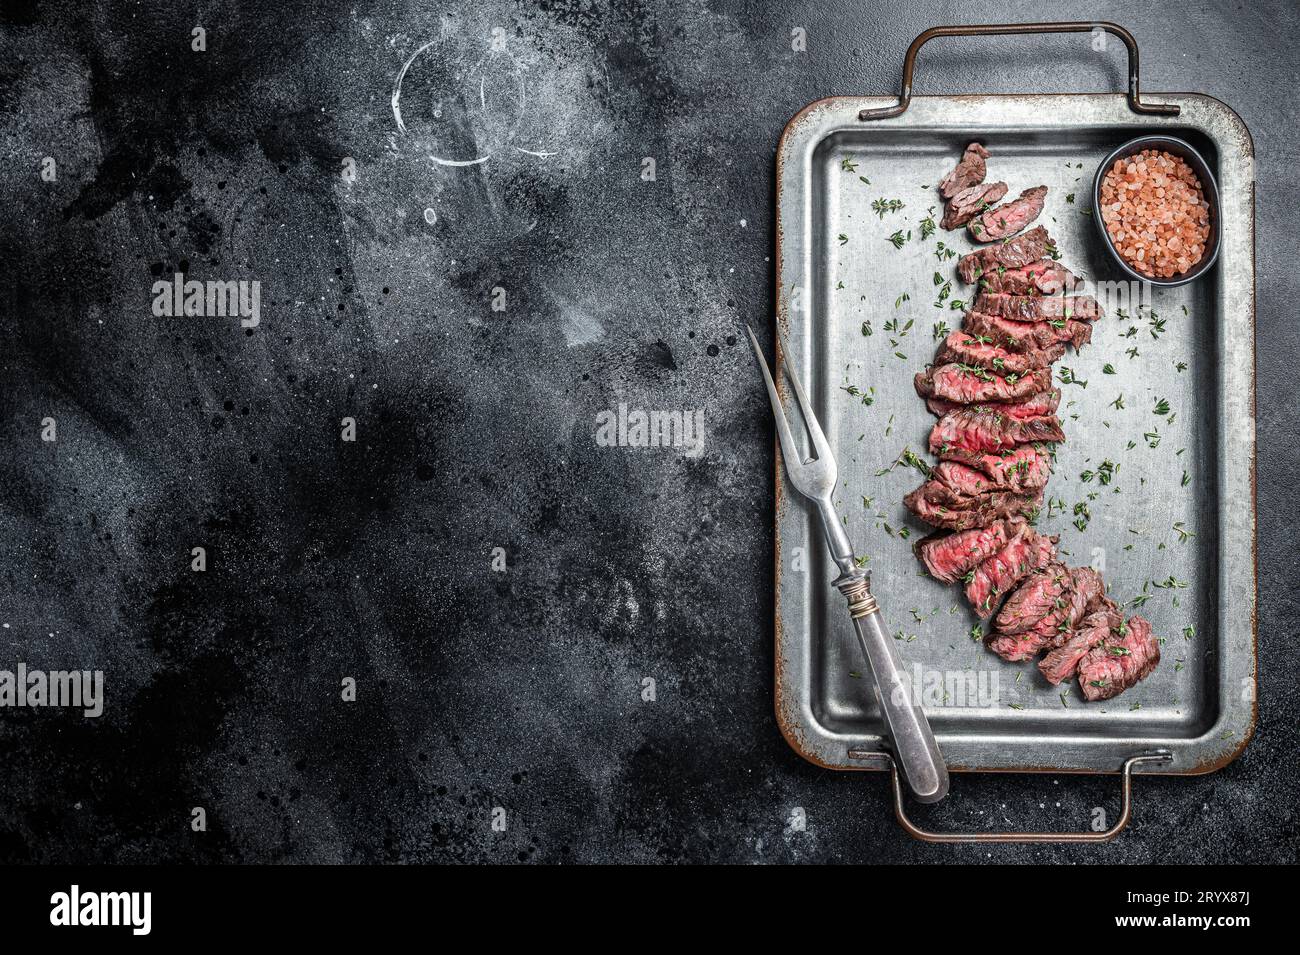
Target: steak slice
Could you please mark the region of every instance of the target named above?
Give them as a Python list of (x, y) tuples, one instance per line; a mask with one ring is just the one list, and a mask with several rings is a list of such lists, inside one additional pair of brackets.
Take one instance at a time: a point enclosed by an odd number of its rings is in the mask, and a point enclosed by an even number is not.
[(998, 632), (1009, 637), (1028, 631), (1051, 612), (1065, 605), (1073, 580), (1064, 565), (1054, 562), (1033, 575), (1013, 593), (998, 615), (995, 625)]
[(935, 360), (936, 364), (955, 363), (981, 367), (995, 373), (1005, 375), (1009, 373), (1021, 374), (1037, 368), (1046, 368), (1063, 356), (1065, 351), (1065, 343), (1055, 342), (1046, 349), (1028, 349), (1022, 352), (1016, 352), (1001, 348), (982, 336), (972, 335), (968, 332), (958, 329), (950, 333), (945, 339)]
[(1025, 533), (1008, 542), (1004, 548), (983, 562), (972, 572), (967, 575), (965, 595), (981, 620), (986, 619), (996, 611), (999, 598), (1013, 589), (1020, 580), (1051, 563), (1056, 557), (1055, 545), (1057, 538), (1041, 535), (1026, 527)]
[(1055, 244), (1043, 226), (1038, 226), (1027, 232), (996, 245), (990, 245), (963, 256), (958, 262), (957, 271), (963, 282), (973, 283), (985, 273), (1000, 268), (1018, 268), (1042, 259), (1050, 252), (1055, 252)]
[(988, 292), (977, 295), (972, 307), (974, 311), (1006, 318), (1023, 323), (1040, 322), (1053, 319), (1071, 319), (1093, 321), (1101, 316), (1101, 310), (1095, 298), (1089, 295), (1067, 296), (1034, 296), (1014, 295), (998, 292)]
[(980, 242), (992, 242), (1015, 235), (1036, 219), (1041, 214), (1048, 189), (1043, 185), (1024, 190), (1018, 198), (986, 211), (969, 222), (968, 229), (973, 239)]
[[(1061, 394), (1059, 389), (1054, 388), (1018, 401), (1010, 402), (987, 402), (974, 407), (988, 407), (1012, 417), (1030, 417), (1046, 415), (1054, 413), (1058, 407)], [(951, 411), (966, 406), (961, 403), (942, 398), (929, 398), (926, 405), (931, 412), (941, 417)]]
[(945, 200), (950, 199), (959, 193), (983, 181), (986, 175), (986, 160), (990, 153), (979, 143), (973, 142), (967, 145), (962, 158), (954, 169), (942, 179), (939, 186), (941, 195)]
[(1054, 295), (1077, 289), (1084, 283), (1068, 269), (1049, 259), (1042, 259), (1028, 265), (1010, 269), (1000, 266), (983, 274), (978, 281), (978, 290), (989, 293), (1003, 293), (1013, 295)]
[(944, 583), (952, 584), (983, 562), (988, 557), (1005, 546), (1009, 540), (1021, 534), (1025, 524), (1015, 519), (995, 521), (987, 527), (978, 527), (950, 534), (933, 534), (916, 543), (915, 551), (932, 577)]
[(953, 530), (965, 530), (976, 527), (986, 527), (998, 520), (1019, 516), (1032, 517), (1042, 505), (1043, 489), (1023, 494), (998, 491), (980, 495), (963, 494), (937, 479), (931, 479), (905, 496), (904, 503), (915, 515), (933, 526)]
[(967, 223), (976, 215), (989, 209), (1006, 195), (1007, 185), (1003, 182), (977, 184), (961, 191), (950, 199), (940, 224), (943, 229), (948, 230), (959, 228)]
[(996, 452), (1022, 444), (1064, 441), (1064, 435), (1060, 422), (1054, 415), (1026, 418), (1006, 417), (989, 406), (980, 406), (952, 411), (933, 425), (929, 440), (930, 451), (941, 456), (950, 448), (979, 452)]
[(1052, 387), (1050, 369), (1035, 370), (1021, 376), (1009, 375), (1005, 377), (996, 376), (982, 369), (949, 363), (933, 367), (915, 376), (915, 388), (923, 398), (938, 397), (965, 404), (987, 401), (1016, 401)]
[(947, 462), (958, 463), (983, 474), (988, 481), (989, 489), (1006, 490), (1022, 493), (1044, 487), (1052, 472), (1052, 459), (1039, 445), (1025, 444), (999, 453), (983, 453), (953, 448), (947, 450), (944, 455), (945, 462), (941, 463), (935, 471), (942, 469)]
[(1070, 342), (1077, 349), (1091, 341), (1092, 329), (1091, 323), (1070, 319), (1055, 319), (1039, 322), (1024, 322), (972, 310), (965, 317), (962, 328), (969, 333), (986, 338), (995, 346), (1011, 351), (1023, 351), (1034, 348), (1044, 349), (1057, 342)]
[(1160, 662), (1160, 649), (1158, 640), (1152, 635), (1150, 623), (1140, 616), (1133, 616), (1126, 625), (1111, 632), (1079, 662), (1078, 669), (1079, 685), (1086, 700), (1094, 701), (1112, 698), (1150, 674)]
[(1038, 663), (1039, 668), (1050, 684), (1057, 685), (1075, 674), (1080, 663), (1089, 651), (1101, 643), (1112, 630), (1122, 625), (1124, 618), (1114, 609), (1102, 609), (1088, 614), (1061, 645), (1049, 651)]
[(1054, 648), (1063, 645), (1070, 636), (1070, 630), (1088, 613), (1088, 607), (1105, 596), (1105, 584), (1099, 573), (1091, 568), (1077, 567), (1070, 570), (1074, 590), (1072, 598), (1073, 602), (1069, 629), (1061, 630), (1050, 636), (1050, 645)]
[[(1064, 642), (1069, 633), (1079, 622), (1091, 597), (1104, 588), (1097, 573), (1087, 568), (1075, 568), (1068, 572), (1065, 588), (1046, 613), (1027, 628), (1015, 633), (1007, 633), (1004, 629), (993, 639), (998, 645), (989, 647), (1005, 659), (1015, 661), (1030, 659), (1045, 647), (1056, 646)], [(1019, 627), (1024, 623), (1021, 617), (1010, 622), (1010, 627)], [(1001, 612), (997, 621), (1003, 621)]]

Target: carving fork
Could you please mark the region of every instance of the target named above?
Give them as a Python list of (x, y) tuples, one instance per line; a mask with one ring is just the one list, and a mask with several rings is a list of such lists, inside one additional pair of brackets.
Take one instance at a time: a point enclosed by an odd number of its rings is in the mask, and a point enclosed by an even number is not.
[[(846, 597), (859, 643), (874, 676), (878, 700), (896, 758), (916, 799), (924, 803), (938, 802), (948, 793), (949, 779), (946, 765), (926, 718), (902, 672), (902, 663), (870, 587), (870, 576), (855, 559), (850, 542), (834, 510), (831, 495), (837, 480), (836, 461), (788, 356), (782, 366), (791, 383), (816, 456), (805, 461), (794, 441), (773, 378), (752, 330), (746, 327), (764, 378), (774, 414), (783, 457), (791, 485), (818, 506), (831, 555), (841, 574), (831, 583)], [(790, 354), (782, 340), (781, 355)]]

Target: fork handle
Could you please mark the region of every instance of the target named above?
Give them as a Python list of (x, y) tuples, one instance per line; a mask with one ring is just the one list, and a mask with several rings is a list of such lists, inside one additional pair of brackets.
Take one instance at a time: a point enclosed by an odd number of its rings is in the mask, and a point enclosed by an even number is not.
[(860, 646), (874, 675), (878, 698), (896, 759), (916, 799), (923, 803), (937, 802), (947, 794), (949, 786), (948, 771), (928, 721), (903, 674), (901, 661), (896, 645), (886, 627), (878, 604), (871, 592), (869, 576), (859, 571), (842, 575), (833, 583), (847, 599)]

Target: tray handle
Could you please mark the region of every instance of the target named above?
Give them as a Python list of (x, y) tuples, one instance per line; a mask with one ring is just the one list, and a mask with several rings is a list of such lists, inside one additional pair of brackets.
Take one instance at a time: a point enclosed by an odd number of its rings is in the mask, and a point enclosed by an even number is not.
[(1112, 841), (1128, 824), (1131, 817), (1131, 784), (1133, 767), (1141, 763), (1167, 764), (1172, 761), (1172, 754), (1164, 750), (1130, 757), (1124, 762), (1122, 770), (1122, 799), (1120, 816), (1113, 826), (1102, 832), (964, 832), (942, 833), (924, 830), (911, 821), (906, 815), (898, 770), (890, 753), (853, 750), (848, 754), (851, 759), (872, 759), (886, 763), (891, 773), (895, 812), (899, 824), (914, 838), (931, 843), (1098, 843)]
[(1128, 104), (1133, 111), (1141, 114), (1174, 116), (1180, 113), (1179, 105), (1145, 103), (1141, 101), (1139, 89), (1139, 52), (1135, 38), (1126, 28), (1108, 21), (1085, 22), (1079, 21), (1011, 24), (984, 24), (934, 27), (917, 36), (908, 49), (905, 57), (900, 102), (895, 106), (860, 110), (859, 121), (891, 118), (902, 114), (910, 104), (912, 94), (915, 60), (919, 50), (930, 39), (941, 36), (1013, 35), (1032, 34), (1089, 32), (1099, 28), (1118, 37), (1126, 46), (1128, 54), (1129, 78), (1127, 96)]

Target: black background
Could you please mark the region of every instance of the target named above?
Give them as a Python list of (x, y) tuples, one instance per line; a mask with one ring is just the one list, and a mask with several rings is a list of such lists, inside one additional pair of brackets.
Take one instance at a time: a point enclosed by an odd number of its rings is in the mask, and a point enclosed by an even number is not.
[[(98, 721), (48, 709), (0, 713), (0, 862), (752, 861), (1295, 861), (1297, 744), (1294, 630), (1295, 318), (1295, 3), (1104, 3), (1068, 12), (1047, 3), (360, 3), (5, 4), (0, 52), (5, 268), (0, 338), (0, 666), (103, 668), (109, 708)], [(1253, 133), (1259, 165), (1257, 199), (1260, 729), (1241, 759), (1212, 777), (1138, 780), (1133, 827), (1109, 847), (931, 847), (912, 842), (894, 825), (882, 777), (819, 771), (787, 748), (772, 719), (772, 434), (743, 323), (771, 334), (773, 150), (786, 120), (813, 98), (895, 92), (907, 42), (930, 24), (1086, 15), (1127, 24), (1142, 44), (1145, 89), (1208, 92), (1236, 108)], [(920, 57), (917, 92), (1119, 90), (1125, 81), (1120, 49), (1099, 56), (1079, 37), (936, 41)], [(1114, 779), (1001, 776), (957, 779), (953, 798), (925, 818), (942, 827), (1086, 828), (1092, 806), (1117, 804)], [(701, 458), (595, 447), (594, 415), (622, 400), (645, 407), (705, 408), (709, 442)], [(260, 280), (263, 324), (247, 335), (233, 319), (155, 319), (149, 312), (152, 282), (179, 269), (193, 278)], [(474, 98), (438, 98), (457, 68), (472, 80), (495, 26), (528, 73), (526, 121), (468, 123)], [(390, 102), (397, 71), (422, 44), (443, 38), (402, 87), (406, 137), (396, 130)], [(492, 158), (466, 169), (431, 163), (434, 153)], [(191, 547), (208, 548), (208, 572), (189, 572)], [(42, 417), (58, 419), (58, 443), (38, 440)], [(339, 442), (342, 417), (357, 418), (358, 442)], [(790, 50), (792, 26), (807, 28), (808, 52)], [(338, 699), (344, 676), (358, 680), (357, 703)], [(807, 831), (786, 832), (793, 808), (806, 811)], [(208, 831), (190, 831), (192, 807), (206, 808)], [(657, 181), (640, 180), (642, 157), (656, 157)], [(207, 29), (207, 52), (190, 50), (191, 29)], [(639, 700), (645, 676), (657, 680), (657, 703)], [(491, 571), (492, 548), (506, 549), (509, 571)], [(57, 182), (40, 179), (44, 156), (58, 161)], [(507, 809), (507, 831), (490, 829), (494, 806)], [(496, 286), (508, 290), (506, 312), (489, 308)], [(356, 182), (340, 178), (342, 157), (356, 159)]]

